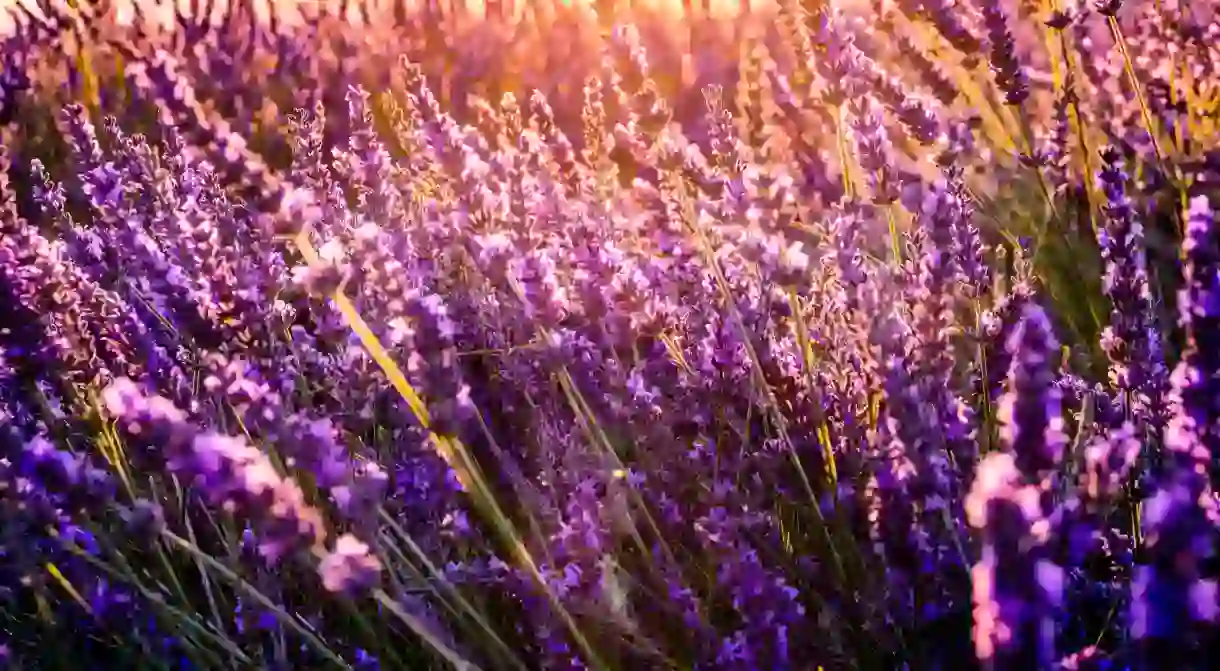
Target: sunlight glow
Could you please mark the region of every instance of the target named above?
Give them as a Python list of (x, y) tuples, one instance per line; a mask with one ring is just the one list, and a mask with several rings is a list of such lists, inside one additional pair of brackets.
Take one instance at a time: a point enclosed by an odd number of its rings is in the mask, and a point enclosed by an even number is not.
[[(742, 10), (742, 0), (617, 0), (617, 4), (679, 17), (685, 12), (688, 5), (695, 14), (702, 15), (705, 7), (712, 17), (732, 17)], [(486, 0), (405, 0), (409, 7), (424, 6), (430, 1), (445, 10), (462, 5), (473, 14), (481, 14), (486, 11), (488, 4), (511, 7), (514, 15), (520, 16), (527, 7), (545, 10), (546, 6), (558, 7), (579, 4), (593, 5), (592, 0), (502, 0), (490, 3)], [(256, 0), (254, 4), (256, 13), (263, 17), (267, 15), (269, 3), (273, 2), (283, 11), (285, 20), (296, 19), (298, 9), (309, 11), (324, 7), (338, 8), (341, 0)], [(148, 18), (159, 23), (171, 23), (174, 5), (189, 15), (190, 0), (145, 0), (141, 3)], [(0, 28), (11, 28), (13, 8), (21, 3), (35, 14), (40, 14), (35, 0), (0, 0)], [(114, 19), (121, 24), (129, 24), (134, 18), (134, 5), (141, 0), (114, 0)], [(375, 18), (380, 12), (391, 12), (396, 0), (367, 0), (364, 4)], [(756, 9), (775, 4), (770, 0), (752, 0), (746, 4)], [(357, 10), (349, 8), (349, 18), (354, 21), (360, 21)], [(865, 0), (838, 0), (848, 5), (861, 3)], [(215, 15), (225, 6), (224, 0), (218, 0)], [(68, 0), (52, 0), (53, 4), (68, 6)]]

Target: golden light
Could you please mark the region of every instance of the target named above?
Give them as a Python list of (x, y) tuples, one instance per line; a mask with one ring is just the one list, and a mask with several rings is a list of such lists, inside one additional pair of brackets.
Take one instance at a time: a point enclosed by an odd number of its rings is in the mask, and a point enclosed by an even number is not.
[[(617, 0), (614, 4), (678, 18), (688, 12), (720, 18), (736, 16), (744, 6), (742, 0)], [(168, 23), (172, 21), (174, 6), (189, 16), (191, 1), (185, 0), (114, 0), (114, 19), (120, 23), (129, 23), (135, 16), (134, 5), (139, 2), (149, 20)], [(484, 14), (488, 5), (508, 7), (513, 15), (520, 15), (530, 6), (569, 6), (575, 2), (587, 5), (599, 4), (594, 0), (489, 0), (431, 0), (445, 11), (461, 6), (474, 15)], [(287, 18), (292, 18), (299, 10), (314, 11), (320, 8), (339, 9), (341, 0), (256, 0), (253, 4), (258, 15), (266, 16), (272, 3)], [(39, 15), (35, 0), (0, 0), (0, 25), (11, 25), (13, 8), (19, 3)], [(392, 11), (396, 0), (365, 0), (363, 4), (373, 17)], [(404, 0), (407, 7), (422, 7), (428, 4), (429, 0)], [(760, 7), (773, 3), (768, 1), (751, 0), (746, 5)], [(359, 12), (349, 7), (350, 20), (359, 21)], [(215, 3), (217, 14), (228, 4), (224, 0)], [(865, 0), (839, 0), (849, 5), (861, 3)], [(54, 4), (67, 7), (68, 0), (54, 0)], [(352, 2), (353, 6), (362, 3)]]

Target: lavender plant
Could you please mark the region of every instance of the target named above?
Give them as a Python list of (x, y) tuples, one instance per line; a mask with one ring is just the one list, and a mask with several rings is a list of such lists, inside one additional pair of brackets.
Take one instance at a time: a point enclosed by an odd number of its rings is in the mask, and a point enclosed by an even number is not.
[(688, 6), (682, 15), (602, 3), (480, 13), (400, 2), (279, 5), (192, 3), (137, 3), (130, 21), (111, 2), (18, 5), (0, 59), (0, 658), (13, 668), (390, 669), (1204, 669), (1218, 651), (1216, 389), (1217, 238), (1214, 20), (1171, 5), (924, 0), (851, 8), (785, 0), (725, 16)]

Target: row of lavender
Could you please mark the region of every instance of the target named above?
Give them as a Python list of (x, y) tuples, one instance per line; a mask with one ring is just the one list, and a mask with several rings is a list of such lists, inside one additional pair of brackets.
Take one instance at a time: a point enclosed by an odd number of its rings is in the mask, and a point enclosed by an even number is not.
[[(691, 17), (685, 45), (642, 17), (603, 33), (588, 9), (557, 10), (523, 25), (401, 12), (383, 31), (352, 31), (328, 14), (291, 26), (259, 25), (241, 2), (217, 26), (181, 15), (173, 32), (113, 27), (102, 4), (27, 16), (2, 53), (0, 157), (0, 628), (16, 667), (614, 669), (960, 668), (970, 658), (989, 668), (1203, 668), (1220, 642), (1215, 549), (1220, 240), (1207, 190), (1217, 168), (1209, 105), (1219, 28), (1148, 7), (1130, 37), (1114, 2), (1032, 16), (1034, 40), (1013, 38), (1002, 6), (922, 1), (871, 16), (892, 44), (818, 3), (789, 3), (733, 27)], [(1148, 262), (1162, 246), (1181, 271)]]

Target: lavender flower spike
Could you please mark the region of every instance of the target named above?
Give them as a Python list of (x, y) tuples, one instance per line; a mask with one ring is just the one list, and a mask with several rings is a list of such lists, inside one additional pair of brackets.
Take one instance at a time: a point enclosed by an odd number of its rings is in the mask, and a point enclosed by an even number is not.
[(252, 522), (259, 534), (259, 549), (264, 558), (273, 563), (292, 554), (317, 548), (325, 541), (326, 529), (320, 512), (308, 503), (302, 490), (294, 480), (280, 475), (266, 454), (239, 438), (200, 431), (191, 426), (182, 412), (160, 397), (146, 395), (130, 380), (120, 379), (103, 390), (103, 403), (133, 441), (160, 448), (168, 470), (195, 486), (205, 501)]
[(1005, 102), (1009, 105), (1020, 105), (1029, 97), (1029, 85), (1028, 78), (1017, 58), (1015, 40), (1008, 26), (1007, 17), (1000, 0), (983, 0), (982, 11), (990, 45), (990, 65), (995, 77), (997, 87), (1005, 94)]
[[(1214, 229), (1215, 223), (1207, 198), (1202, 196), (1190, 201), (1184, 245), (1184, 286), (1179, 295), (1180, 320), (1187, 334), (1186, 351), (1173, 376), (1170, 405), (1173, 410), (1164, 438), (1166, 469), (1157, 491), (1144, 507), (1144, 531), (1147, 561), (1134, 573), (1131, 634), (1136, 641), (1140, 669), (1165, 668), (1192, 668), (1204, 660), (1193, 644), (1206, 636), (1215, 641), (1218, 615), (1217, 582), (1203, 579), (1200, 563), (1214, 553), (1215, 525), (1214, 481), (1217, 439), (1216, 419), (1217, 373), (1220, 369), (1220, 350), (1215, 339), (1220, 333), (1220, 284), (1216, 272), (1220, 265), (1220, 241)], [(1213, 477), (1209, 488), (1208, 469)]]
[(974, 633), (975, 651), (984, 668), (990, 671), (1021, 671), (1050, 668), (1056, 657), (1054, 647), (1055, 630), (1053, 616), (1061, 601), (1064, 581), (1062, 570), (1046, 558), (1045, 533), (1047, 522), (1042, 508), (1043, 488), (1027, 481), (1012, 454), (992, 453), (981, 464), (971, 492), (966, 501), (966, 511), (970, 524), (981, 531), (983, 542), (981, 558), (972, 570), (974, 611)]
[[(1186, 334), (1186, 346), (1182, 360), (1173, 376), (1173, 388), (1169, 404), (1175, 416), (1166, 434), (1166, 469), (1184, 476), (1210, 464), (1210, 490), (1217, 491), (1220, 480), (1220, 470), (1215, 465), (1220, 457), (1220, 413), (1214, 400), (1220, 397), (1220, 275), (1220, 239), (1215, 228), (1217, 224), (1206, 197), (1200, 196), (1190, 202), (1183, 245), (1185, 261), (1183, 288), (1178, 292), (1179, 322)], [(1194, 440), (1179, 439), (1178, 432), (1189, 432)]]
[(999, 401), (999, 418), (1001, 425), (1001, 437), (1014, 456), (1016, 465), (1030, 481), (1041, 483), (1053, 475), (1062, 457), (1067, 442), (1061, 412), (1061, 392), (1056, 384), (1052, 364), (1059, 347), (1050, 322), (1042, 308), (1031, 302), (1024, 309), (1020, 323), (1007, 344), (1007, 349), (1012, 361), (1007, 384), (1007, 392)]
[(1130, 409), (1149, 419), (1157, 430), (1163, 428), (1164, 396), (1168, 387), (1168, 375), (1152, 309), (1152, 296), (1147, 272), (1143, 230), (1126, 190), (1128, 178), (1124, 172), (1120, 153), (1111, 146), (1101, 152), (1103, 166), (1097, 182), (1107, 198), (1102, 210), (1107, 224), (1098, 234), (1104, 264), (1103, 289), (1112, 304), (1110, 323), (1103, 333), (1101, 344), (1111, 361), (1111, 382), (1126, 395)]

